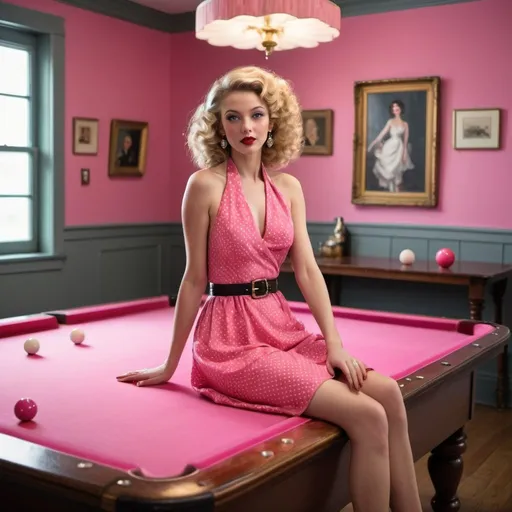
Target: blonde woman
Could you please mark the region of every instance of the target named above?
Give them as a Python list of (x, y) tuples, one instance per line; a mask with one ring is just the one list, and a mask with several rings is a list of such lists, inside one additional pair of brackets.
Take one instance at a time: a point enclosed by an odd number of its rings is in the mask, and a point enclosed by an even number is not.
[[(283, 78), (256, 67), (233, 69), (215, 82), (191, 119), (188, 132), (188, 145), (199, 168), (189, 179), (183, 199), (182, 215), (187, 257), (186, 267), (177, 299), (171, 346), (167, 360), (155, 368), (130, 372), (117, 378), (122, 382), (134, 382), (140, 386), (161, 384), (172, 378), (194, 323), (192, 385), (199, 393), (218, 404), (277, 414), (309, 416), (332, 422), (345, 430), (351, 440), (351, 495), (356, 512), (388, 512), (390, 504), (395, 512), (420, 512), (420, 507), (403, 400), (397, 382), (370, 369), (343, 348), (342, 333), (337, 332), (325, 283), (316, 263), (307, 230), (304, 200), (300, 182), (282, 169), (300, 155), (303, 140), (300, 106), (290, 86)], [(282, 262), (290, 251), (298, 284), (323, 335), (311, 334), (293, 315), (276, 281)], [(256, 279), (268, 279), (268, 295), (255, 300), (250, 294), (250, 282)], [(209, 282), (210, 296), (199, 313), (203, 293)]]

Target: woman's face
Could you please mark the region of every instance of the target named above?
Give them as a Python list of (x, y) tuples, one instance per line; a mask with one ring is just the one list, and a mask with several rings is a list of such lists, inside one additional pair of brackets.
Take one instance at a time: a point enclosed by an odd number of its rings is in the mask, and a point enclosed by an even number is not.
[(305, 125), (305, 133), (306, 135), (309, 139), (316, 138), (318, 134), (318, 128), (316, 123), (315, 120), (310, 118), (306, 120)]
[(392, 106), (392, 111), (393, 115), (397, 117), (400, 115), (401, 115), (401, 109), (399, 105), (395, 103), (393, 103)]
[(125, 136), (123, 142), (123, 147), (125, 151), (127, 151), (131, 148), (132, 144), (132, 141), (131, 136)]
[(236, 91), (228, 94), (223, 100), (221, 106), (221, 121), (222, 131), (229, 144), (234, 150), (244, 154), (248, 154), (260, 151), (268, 137), (268, 132), (272, 130), (272, 124), (270, 121), (268, 110), (265, 104), (256, 93), (249, 91)]

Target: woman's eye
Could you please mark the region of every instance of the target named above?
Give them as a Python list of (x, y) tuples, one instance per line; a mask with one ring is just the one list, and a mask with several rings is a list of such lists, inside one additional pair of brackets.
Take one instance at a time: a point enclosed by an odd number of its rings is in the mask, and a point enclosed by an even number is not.
[[(235, 121), (239, 119), (239, 117), (235, 115), (229, 115), (225, 118), (230, 122)], [(259, 118), (264, 116), (264, 113), (260, 112), (258, 112), (252, 115), (254, 116), (252, 117)]]

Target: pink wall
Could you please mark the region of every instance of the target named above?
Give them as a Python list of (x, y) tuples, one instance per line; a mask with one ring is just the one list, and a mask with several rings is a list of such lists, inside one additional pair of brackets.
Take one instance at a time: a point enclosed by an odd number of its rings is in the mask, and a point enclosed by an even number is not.
[[(171, 80), (171, 66), (169, 34), (151, 30), (118, 20), (79, 9), (51, 0), (9, 0), (14, 4), (64, 17), (66, 23), (65, 100), (66, 115), (65, 150), (65, 225), (154, 222), (167, 222), (171, 217), (172, 174), (170, 168), (171, 153), (168, 136), (172, 122), (170, 86)], [(109, 179), (107, 172), (110, 128), (111, 118), (149, 121), (147, 173), (143, 179)], [(72, 120), (74, 116), (99, 118), (100, 122), (99, 131), (99, 152), (97, 156), (73, 156), (72, 151)], [(83, 187), (80, 183), (80, 167), (88, 167), (91, 171), (91, 185)]]
[[(66, 113), (65, 154), (66, 225), (179, 221), (181, 197), (187, 178), (194, 169), (185, 148), (184, 130), (191, 112), (216, 77), (234, 66), (253, 64), (271, 67), (293, 81), (304, 109), (331, 108), (335, 111), (335, 151), (332, 157), (304, 157), (289, 170), (302, 180), (307, 202), (309, 221), (331, 221), (334, 216), (343, 215), (350, 222), (407, 223), (512, 228), (512, 216), (507, 212), (512, 181), (512, 146), (507, 113), (512, 107), (512, 68), (506, 64), (512, 39), (507, 23), (512, 17), (512, 2), (508, 0), (483, 0), (455, 5), (343, 19), (341, 37), (333, 43), (322, 45), (318, 49), (278, 53), (266, 61), (260, 52), (215, 48), (196, 40), (193, 33), (165, 34), (76, 8), (51, 0), (9, 0), (14, 4), (62, 16), (66, 21)], [(435, 210), (392, 208), (357, 207), (351, 204), (353, 113), (353, 82), (357, 80), (428, 75), (442, 76), (440, 187), (440, 206)], [(142, 179), (109, 179), (107, 173), (110, 118), (147, 120), (150, 124), (147, 175)], [(503, 150), (456, 152), (451, 147), (451, 117), (453, 108), (498, 106), (504, 109)], [(71, 149), (72, 116), (96, 117), (100, 119), (100, 144), (98, 157), (73, 156)], [(91, 185), (85, 188), (80, 185), (80, 167), (91, 168)]]
[[(343, 19), (340, 39), (312, 50), (300, 50), (276, 54), (267, 61), (258, 53), (215, 48), (196, 40), (192, 33), (171, 35), (171, 52), (174, 71), (187, 73), (183, 80), (174, 82), (171, 89), (173, 120), (170, 139), (173, 146), (172, 164), (174, 189), (172, 219), (179, 220), (179, 202), (185, 181), (192, 168), (188, 156), (183, 149), (183, 133), (190, 111), (200, 99), (213, 79), (233, 66), (251, 64), (267, 66), (291, 79), (305, 109), (333, 108), (335, 117), (335, 151), (332, 157), (304, 157), (290, 169), (302, 182), (308, 206), (308, 219), (312, 221), (332, 221), (334, 216), (343, 215), (348, 222), (428, 224), (501, 228), (512, 228), (512, 216), (509, 211), (512, 187), (512, 133), (508, 126), (507, 112), (512, 108), (512, 67), (507, 65), (512, 39), (509, 24), (512, 17), (512, 0), (481, 0), (474, 2)], [(353, 113), (353, 82), (359, 80), (439, 74), (442, 80), (442, 104), (440, 108), (440, 203), (437, 209), (357, 207), (351, 204)], [(452, 149), (451, 129), (452, 109), (470, 107), (500, 107), (504, 109), (503, 130), (503, 149), (499, 151), (473, 151), (459, 152)]]

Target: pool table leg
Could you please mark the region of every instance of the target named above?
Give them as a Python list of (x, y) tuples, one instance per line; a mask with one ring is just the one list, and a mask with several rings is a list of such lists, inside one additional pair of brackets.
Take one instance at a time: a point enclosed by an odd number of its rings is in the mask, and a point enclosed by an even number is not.
[(466, 435), (462, 427), (433, 450), (428, 461), (428, 470), (435, 490), (435, 494), (431, 501), (431, 505), (434, 512), (446, 512), (458, 511), (461, 506), (457, 493), (458, 488), (463, 472), (463, 454), (466, 450)]

